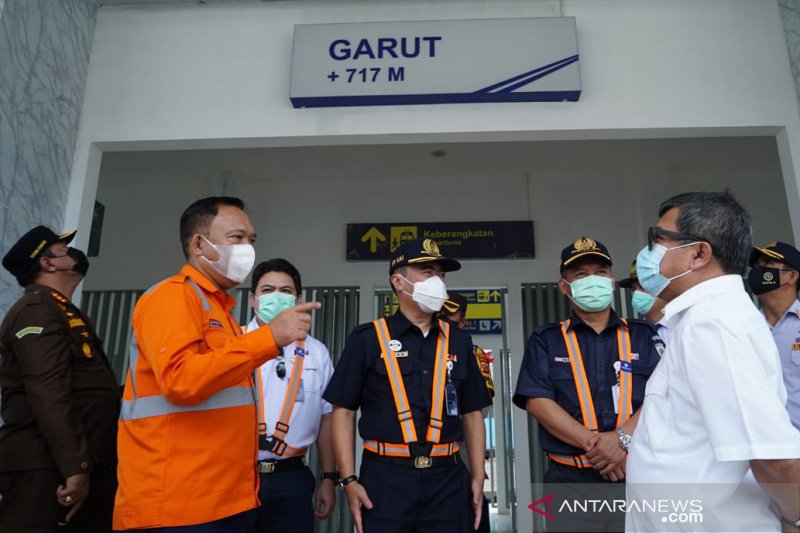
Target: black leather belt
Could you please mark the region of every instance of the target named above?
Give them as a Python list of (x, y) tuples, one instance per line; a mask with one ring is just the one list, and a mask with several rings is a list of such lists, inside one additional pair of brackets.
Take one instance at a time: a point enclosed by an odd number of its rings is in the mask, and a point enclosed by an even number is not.
[(302, 457), (297, 457), (281, 460), (266, 460), (257, 462), (257, 469), (260, 474), (269, 474), (299, 469), (306, 466)]
[(417, 469), (423, 469), (441, 466), (450, 466), (458, 464), (460, 461), (459, 454), (457, 453), (447, 456), (425, 457), (400, 457), (381, 455), (364, 449), (363, 454), (363, 458), (381, 462), (406, 466)]

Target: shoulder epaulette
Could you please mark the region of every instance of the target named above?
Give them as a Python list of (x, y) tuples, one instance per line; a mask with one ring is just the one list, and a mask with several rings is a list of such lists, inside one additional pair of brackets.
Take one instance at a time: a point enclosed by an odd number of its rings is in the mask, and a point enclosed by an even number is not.
[(633, 327), (639, 327), (644, 326), (657, 333), (658, 326), (655, 324), (647, 320), (639, 318), (628, 318), (627, 320), (629, 324)]
[(50, 296), (60, 303), (65, 305), (69, 303), (69, 300), (57, 292), (53, 290), (49, 291)]
[(552, 329), (556, 329), (560, 328), (561, 322), (552, 322), (537, 326), (534, 330), (534, 334), (538, 335), (548, 330)]
[(368, 330), (370, 330), (374, 331), (374, 329), (373, 322), (369, 322), (367, 323), (359, 324), (353, 329), (353, 333), (360, 332)]

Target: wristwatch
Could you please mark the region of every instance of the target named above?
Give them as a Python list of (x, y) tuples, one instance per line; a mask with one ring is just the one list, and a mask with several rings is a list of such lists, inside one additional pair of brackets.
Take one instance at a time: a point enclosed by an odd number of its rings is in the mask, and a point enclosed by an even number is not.
[(615, 432), (618, 438), (620, 447), (627, 453), (629, 451), (632, 440), (632, 436), (624, 432), (621, 428), (616, 428)]
[(357, 475), (354, 474), (339, 480), (339, 485), (343, 488), (350, 484), (350, 483), (358, 481), (359, 479)]
[(796, 522), (786, 518), (783, 516), (777, 504), (773, 500), (770, 504), (770, 509), (779, 519), (782, 523), (791, 526), (795, 528), (800, 528), (800, 520), (797, 520)]
[(333, 481), (335, 484), (339, 482), (339, 474), (338, 470), (333, 472), (322, 472), (320, 475), (320, 481), (328, 479)]

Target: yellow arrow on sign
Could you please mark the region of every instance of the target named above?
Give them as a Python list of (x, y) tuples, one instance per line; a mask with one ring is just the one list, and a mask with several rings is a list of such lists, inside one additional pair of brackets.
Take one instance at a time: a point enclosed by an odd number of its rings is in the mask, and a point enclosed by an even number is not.
[(378, 242), (385, 242), (386, 238), (376, 227), (372, 227), (360, 238), (361, 242), (365, 242), (369, 241), (370, 251), (371, 253), (375, 253), (377, 249)]

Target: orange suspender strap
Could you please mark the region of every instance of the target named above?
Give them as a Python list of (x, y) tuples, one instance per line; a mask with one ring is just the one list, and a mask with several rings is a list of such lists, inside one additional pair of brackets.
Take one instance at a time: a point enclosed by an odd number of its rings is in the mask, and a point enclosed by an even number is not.
[[(363, 445), (366, 450), (381, 455), (399, 457), (411, 457), (411, 453), (407, 444), (395, 444), (385, 443), (370, 439), (363, 441)], [(448, 456), (458, 452), (460, 450), (460, 446), (458, 442), (453, 442), (442, 444), (434, 444), (430, 453), (430, 457), (444, 456)]]
[(594, 432), (598, 431), (598, 425), (588, 380), (584, 366), (581, 352), (577, 337), (574, 331), (567, 331), (570, 321), (568, 320), (560, 324), (562, 334), (564, 338), (576, 387), (584, 425), (588, 430)]
[[(385, 319), (373, 321), (378, 334), (378, 338), (394, 398), (405, 443), (416, 442), (417, 436), (402, 376), (400, 372), (395, 353), (389, 347), (390, 334)], [(431, 413), (426, 435), (426, 441), (436, 443), (440, 441), (443, 422), (442, 418), (447, 370), (447, 354), (449, 347), (450, 324), (440, 320), (439, 325), (441, 332), (437, 341), (432, 394)]]
[(442, 418), (443, 414), (444, 393), (447, 373), (447, 353), (449, 349), (450, 324), (439, 319), (439, 325), (441, 332), (437, 340), (436, 355), (434, 366), (434, 373), (431, 410), (429, 423), (426, 435), (426, 441), (436, 443), (440, 441), (443, 422)]
[[(574, 331), (567, 331), (570, 321), (561, 322), (561, 329), (566, 345), (575, 382), (585, 427), (591, 431), (598, 431), (598, 425), (590, 389), (577, 337)], [(620, 371), (619, 398), (617, 423), (616, 427), (621, 427), (630, 417), (632, 401), (632, 372)], [(631, 358), (631, 344), (629, 328), (626, 320), (621, 318), (623, 326), (617, 328), (617, 339), (619, 359), (630, 364)], [(573, 456), (548, 453), (549, 457), (555, 462), (579, 468), (586, 468), (591, 466), (585, 454)]]
[(404, 384), (395, 353), (389, 346), (390, 336), (386, 320), (382, 318), (373, 322), (381, 349), (382, 355), (389, 379), (396, 407), (398, 420), (400, 424), (405, 444), (417, 441), (417, 435)]
[[(616, 427), (619, 428), (629, 420), (632, 410), (632, 398), (633, 380), (631, 371), (619, 371), (619, 390), (618, 413)], [(617, 328), (617, 340), (620, 362), (628, 364), (628, 370), (632, 370), (631, 366), (631, 339), (628, 324), (625, 319), (620, 318), (623, 324), (623, 326)]]
[[(288, 445), (285, 441), (286, 436), (289, 430), (289, 423), (299, 389), (305, 356), (305, 344), (303, 340), (299, 340), (296, 345), (295, 356), (292, 371), (279, 418), (276, 424), (272, 437), (274, 443), (271, 451), (277, 455), (288, 457), (292, 457), (304, 455), (306, 450)], [(258, 385), (260, 407), (258, 411), (258, 431), (260, 436), (266, 435), (265, 413), (266, 409), (261, 382), (261, 374), (260, 369), (256, 373)]]

